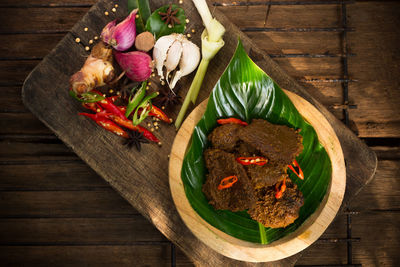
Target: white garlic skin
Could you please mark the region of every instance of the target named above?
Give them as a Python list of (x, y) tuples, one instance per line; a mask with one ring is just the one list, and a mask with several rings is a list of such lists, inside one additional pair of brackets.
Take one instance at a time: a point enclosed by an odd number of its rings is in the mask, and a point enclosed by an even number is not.
[(170, 34), (172, 35), (163, 36), (159, 38), (155, 44), (153, 51), (153, 59), (155, 62), (155, 66), (157, 70), (158, 75), (163, 79), (164, 79), (163, 73), (163, 69), (164, 61), (166, 60), (168, 51), (171, 46), (176, 39), (174, 34)]
[(182, 43), (182, 56), (179, 65), (179, 69), (175, 74), (170, 84), (170, 89), (174, 88), (177, 82), (180, 78), (189, 74), (194, 71), (199, 63), (200, 59), (200, 50), (198, 46), (191, 42), (186, 39), (184, 39)]
[(164, 65), (166, 68), (166, 79), (168, 83), (168, 81), (169, 73), (177, 68), (178, 65), (181, 59), (182, 54), (182, 50), (183, 50), (181, 41), (177, 40), (176, 39), (169, 49), (167, 55)]
[[(161, 37), (157, 41), (154, 47), (153, 54), (153, 58), (158, 74), (162, 80), (164, 79), (163, 68), (165, 65), (166, 69), (166, 79), (169, 84), (170, 90), (174, 88), (178, 80), (182, 77), (189, 74), (195, 70), (200, 60), (200, 51), (199, 47), (190, 41), (182, 34), (173, 33), (173, 34)], [(175, 70), (176, 70), (174, 77), (169, 82), (168, 75)], [(179, 66), (179, 70), (175, 69)]]

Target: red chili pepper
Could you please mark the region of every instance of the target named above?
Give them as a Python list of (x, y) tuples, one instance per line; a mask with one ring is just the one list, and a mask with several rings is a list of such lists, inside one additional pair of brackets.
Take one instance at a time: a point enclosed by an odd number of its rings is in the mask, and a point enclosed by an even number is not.
[(94, 121), (99, 125), (105, 129), (117, 135), (125, 138), (129, 138), (129, 137), (128, 133), (121, 128), (112, 121), (111, 120), (106, 118), (103, 116), (96, 114), (83, 113), (79, 113), (79, 115), (82, 115), (90, 118)]
[(297, 169), (298, 167), (298, 173), (292, 165), (288, 165), (289, 168), (302, 180), (304, 180), (304, 175), (302, 169), (301, 170), (300, 166), (296, 160), (296, 158), (292, 163)]
[(118, 95), (114, 95), (112, 96), (106, 98), (113, 103), (121, 96)]
[(265, 165), (268, 161), (269, 160), (263, 157), (239, 157), (235, 159), (237, 160), (236, 161), (243, 165), (257, 165), (261, 166)]
[(126, 119), (121, 119), (121, 118), (113, 114), (103, 114), (108, 118), (109, 118), (118, 124), (128, 129), (142, 133), (144, 137), (151, 141), (158, 143), (160, 142), (158, 138), (152, 133), (150, 131), (143, 127), (139, 125), (133, 125), (132, 121), (129, 120), (125, 118)]
[(229, 176), (227, 177), (222, 179), (219, 185), (218, 186), (218, 190), (221, 190), (232, 187), (238, 180), (237, 176)]
[(117, 106), (118, 110), (119, 109), (124, 115), (126, 111), (126, 106)]
[[(102, 100), (97, 102), (100, 106), (109, 112), (118, 116), (122, 119), (126, 119), (125, 115), (119, 110), (117, 106), (112, 103), (108, 98), (106, 98)], [(96, 90), (91, 90), (94, 92), (101, 94), (100, 92)]]
[(219, 119), (218, 118), (217, 123), (222, 125), (225, 124), (237, 124), (241, 125), (246, 126), (249, 124), (236, 118), (228, 118), (226, 119)]
[(286, 189), (286, 178), (285, 176), (281, 184), (276, 184), (275, 190), (276, 188), (275, 198), (277, 199), (281, 198)]
[(98, 112), (98, 107), (96, 103), (94, 102), (90, 103), (82, 103), (82, 106), (87, 109), (91, 110), (95, 112)]
[(156, 117), (161, 120), (168, 123), (172, 123), (172, 119), (168, 118), (168, 116), (160, 109), (154, 105), (152, 105), (152, 107), (149, 113), (150, 116), (152, 116)]

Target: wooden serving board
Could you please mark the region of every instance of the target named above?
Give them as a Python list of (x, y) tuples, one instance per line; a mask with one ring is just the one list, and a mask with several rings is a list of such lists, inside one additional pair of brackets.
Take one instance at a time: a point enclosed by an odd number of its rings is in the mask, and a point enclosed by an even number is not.
[[(120, 138), (105, 131), (90, 121), (76, 114), (82, 110), (80, 104), (68, 95), (68, 78), (81, 67), (87, 54), (84, 47), (94, 36), (98, 36), (105, 25), (116, 17), (127, 16), (126, 1), (118, 1), (119, 6), (116, 13), (110, 11), (117, 2), (108, 0), (101, 0), (78, 22), (56, 47), (34, 70), (26, 79), (22, 91), (23, 103), (68, 146), (112, 186), (130, 203), (160, 230), (163, 234), (177, 245), (197, 264), (216, 266), (248, 264), (227, 258), (211, 249), (194, 236), (184, 224), (176, 210), (170, 193), (168, 181), (168, 157), (176, 132), (175, 127), (163, 125), (157, 135), (161, 138), (163, 145), (159, 147), (155, 145), (144, 145), (140, 153), (122, 146)], [(253, 60), (281, 86), (300, 95), (315, 106), (327, 119), (334, 129), (342, 145), (347, 167), (347, 189), (344, 200), (345, 204), (360, 191), (362, 187), (372, 179), (377, 163), (375, 154), (348, 129), (282, 70), (221, 13), (216, 10), (214, 14), (226, 28), (227, 32), (224, 37), (225, 45), (211, 63), (198, 98), (199, 103), (207, 98), (214, 85), (226, 67), (235, 49), (239, 36)], [(195, 29), (198, 34), (194, 34), (192, 41), (200, 45), (200, 34), (203, 28), (200, 18), (191, 1), (187, 0), (182, 5), (189, 20), (188, 29)], [(294, 264), (300, 255), (297, 254), (282, 261), (270, 263), (275, 266), (286, 266)], [(180, 80), (181, 87), (180, 94), (185, 95), (194, 74)], [(171, 1), (150, 1), (152, 10)], [(179, 109), (178, 106), (170, 115), (175, 118)], [(74, 41), (76, 37), (81, 38), (81, 46)], [(106, 11), (110, 12), (108, 16), (104, 15)], [(88, 31), (83, 30), (87, 27)]]
[(183, 220), (196, 237), (218, 252), (228, 257), (243, 261), (256, 262), (265, 262), (276, 261), (293, 255), (308, 247), (320, 237), (335, 217), (342, 203), (346, 185), (346, 169), (341, 145), (332, 127), (322, 114), (308, 102), (296, 94), (285, 90), (285, 92), (306, 121), (310, 123), (316, 131), (320, 142), (326, 150), (332, 163), (332, 173), (330, 185), (324, 198), (317, 210), (295, 231), (284, 237), (268, 245), (257, 244), (241, 240), (233, 237), (212, 226), (206, 221), (193, 209), (186, 196), (181, 177), (181, 170), (185, 154), (190, 142), (194, 128), (205, 112), (207, 104), (207, 99), (195, 108), (182, 125), (174, 141), (170, 155), (169, 174), (170, 186), (173, 199), (177, 209)]

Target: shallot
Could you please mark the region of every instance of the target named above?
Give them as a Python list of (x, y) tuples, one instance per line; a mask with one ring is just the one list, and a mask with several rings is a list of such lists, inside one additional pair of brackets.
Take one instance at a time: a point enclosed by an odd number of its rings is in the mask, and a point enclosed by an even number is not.
[(136, 35), (136, 27), (135, 20), (138, 9), (134, 9), (123, 21), (116, 25), (116, 19), (107, 24), (103, 29), (101, 35), (102, 41), (112, 46), (115, 50), (120, 51), (124, 51), (130, 48), (134, 43)]
[(125, 71), (126, 76), (133, 81), (144, 81), (148, 79), (151, 75), (153, 68), (153, 63), (151, 57), (147, 54), (143, 52), (139, 51), (135, 51), (124, 53), (119, 52), (115, 51), (114, 55), (116, 60), (121, 68)]

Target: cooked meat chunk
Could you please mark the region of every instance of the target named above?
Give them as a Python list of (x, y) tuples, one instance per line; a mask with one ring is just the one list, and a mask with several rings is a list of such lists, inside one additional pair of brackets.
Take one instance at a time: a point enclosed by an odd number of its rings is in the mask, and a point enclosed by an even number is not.
[[(207, 177), (202, 189), (210, 204), (216, 209), (221, 209), (235, 211), (247, 210), (255, 201), (255, 195), (247, 175), (242, 165), (237, 163), (233, 154), (217, 149), (207, 149), (204, 154), (206, 166), (210, 172)], [(220, 190), (218, 190), (218, 186), (223, 178), (234, 175), (238, 177), (238, 181), (231, 187)]]
[(235, 153), (236, 157), (248, 157), (255, 156), (260, 154), (260, 152), (252, 146), (243, 142), (244, 141), (239, 141), (236, 146), (235, 149)]
[(226, 124), (215, 128), (208, 137), (208, 138), (211, 142), (214, 148), (218, 148), (223, 150), (232, 151), (236, 144), (239, 139), (238, 135), (240, 127), (241, 128), (243, 128), (243, 126), (236, 124)]
[(256, 189), (268, 186), (271, 186), (283, 180), (283, 178), (288, 176), (286, 173), (287, 165), (268, 163), (262, 166), (254, 165), (250, 165), (246, 166), (247, 172), (254, 188)]
[(282, 197), (278, 199), (275, 198), (275, 186), (268, 187), (257, 190), (257, 195), (258, 199), (255, 204), (248, 211), (251, 217), (261, 223), (266, 227), (278, 228), (285, 227), (294, 222), (298, 218), (300, 209), (303, 204), (303, 198), (302, 194), (294, 183), (289, 179), (287, 179), (286, 184), (287, 188)]
[(255, 119), (248, 126), (240, 128), (239, 135), (240, 140), (244, 141), (245, 143), (250, 144), (262, 153), (262, 155), (266, 157), (271, 161), (275, 163), (288, 165), (292, 163), (296, 156), (301, 153), (303, 148), (301, 135), (295, 130), (283, 125), (275, 125), (260, 119)]

